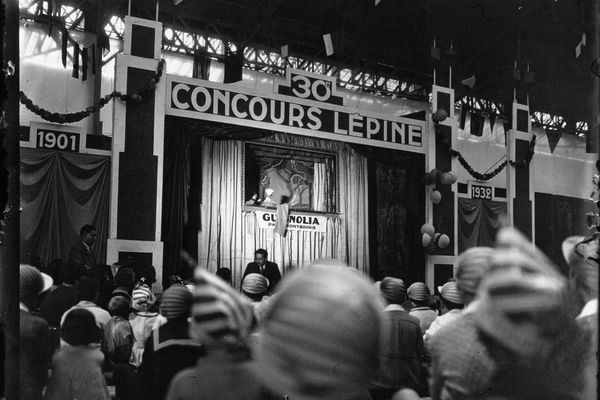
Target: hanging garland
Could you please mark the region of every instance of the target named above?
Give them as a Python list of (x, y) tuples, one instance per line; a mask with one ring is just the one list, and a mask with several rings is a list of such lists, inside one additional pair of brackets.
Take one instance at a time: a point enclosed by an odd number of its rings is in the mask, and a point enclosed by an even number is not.
[(57, 113), (52, 113), (34, 104), (23, 91), (19, 92), (20, 101), (26, 108), (47, 121), (61, 124), (77, 122), (100, 110), (111, 100), (115, 98), (119, 98), (123, 101), (128, 102), (132, 101), (138, 103), (143, 102), (153, 94), (157, 83), (159, 82), (163, 72), (165, 60), (161, 59), (158, 64), (157, 70), (144, 89), (131, 94), (122, 94), (121, 92), (115, 91), (101, 98), (95, 105), (88, 107), (83, 111), (63, 114)]
[[(461, 153), (451, 148), (450, 144), (446, 138), (442, 138), (442, 143), (452, 157), (457, 157), (459, 162), (470, 175), (477, 180), (486, 181), (491, 179), (497, 175), (509, 164), (514, 167), (525, 167), (529, 165), (533, 157), (535, 150), (536, 137), (534, 134), (529, 144), (527, 154), (523, 160), (517, 162), (515, 161), (503, 161), (498, 167), (492, 171), (487, 173), (482, 173), (475, 171), (462, 155)], [(438, 131), (439, 122), (434, 121), (436, 134), (440, 138), (441, 136)]]

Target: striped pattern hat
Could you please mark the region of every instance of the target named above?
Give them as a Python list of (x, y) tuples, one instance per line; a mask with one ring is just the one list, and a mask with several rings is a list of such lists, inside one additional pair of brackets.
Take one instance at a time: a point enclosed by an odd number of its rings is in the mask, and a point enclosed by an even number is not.
[(352, 272), (346, 267), (322, 266), (318, 264), (295, 273), (283, 281), (264, 316), (259, 334), (260, 338), (253, 353), (256, 361), (256, 374), (263, 383), (275, 391), (286, 394), (295, 399), (321, 399), (344, 398), (339, 392), (343, 390), (354, 392), (364, 388), (364, 384), (372, 378), (373, 372), (377, 370), (380, 339), (385, 330), (382, 304), (374, 287), (365, 277)]
[(132, 292), (132, 309), (139, 311), (147, 311), (155, 303), (156, 299), (150, 288), (146, 283), (139, 282)]
[(543, 355), (552, 345), (552, 341), (564, 330), (573, 325), (574, 320), (568, 311), (568, 297), (567, 286), (563, 278), (542, 274), (530, 274), (516, 269), (494, 272), (482, 283), (479, 293), (481, 298), (481, 302), (474, 312), (477, 327), (487, 336), (519, 356)]
[(380, 288), (381, 293), (384, 298), (388, 303), (393, 304), (401, 304), (405, 301), (407, 296), (405, 284), (403, 280), (398, 278), (386, 277), (381, 281)]
[(242, 285), (242, 289), (245, 293), (252, 294), (261, 294), (266, 292), (269, 286), (269, 280), (264, 276), (258, 273), (250, 273), (244, 277)]
[(453, 281), (449, 281), (451, 282), (447, 282), (442, 286), (438, 288), (440, 294), (444, 299), (450, 302), (458, 304), (464, 304), (460, 291), (459, 291), (457, 283)]
[(201, 340), (208, 344), (215, 343), (234, 344), (245, 341), (249, 333), (253, 318), (253, 310), (251, 304), (230, 286), (220, 278), (197, 266), (194, 273), (194, 286), (191, 310), (190, 336), (194, 339)]
[(179, 285), (175, 285), (168, 288), (162, 295), (160, 301), (160, 314), (169, 320), (170, 319), (189, 317), (190, 313), (190, 308), (192, 303), (193, 295), (186, 287)]
[(488, 273), (491, 268), (491, 259), (494, 249), (487, 247), (473, 247), (466, 250), (459, 255), (458, 264), (454, 276), (459, 289), (466, 299), (474, 298), (482, 278)]
[(421, 282), (416, 282), (409, 286), (407, 291), (408, 297), (412, 300), (419, 302), (423, 302), (429, 300), (431, 295), (430, 291), (428, 287), (425, 283)]

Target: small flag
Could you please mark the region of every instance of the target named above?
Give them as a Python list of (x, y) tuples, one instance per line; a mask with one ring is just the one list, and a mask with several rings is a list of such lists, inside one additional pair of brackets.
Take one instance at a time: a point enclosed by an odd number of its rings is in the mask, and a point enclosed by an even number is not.
[(326, 34), (324, 34), (323, 37), (326, 53), (327, 56), (330, 56), (335, 53), (334, 52), (332, 40), (330, 32)]
[(471, 88), (471, 90), (474, 86), (476, 82), (476, 78), (473, 74), (472, 76), (461, 81), (461, 83)]
[(461, 111), (460, 126), (459, 124), (460, 129), (464, 130), (465, 126), (467, 113), (467, 109), (466, 104), (462, 104)]
[(382, 0), (375, 0), (375, 6), (377, 6), (381, 1)]
[(496, 120), (496, 116), (495, 114), (491, 114), (489, 115), (490, 129), (491, 133), (493, 134), (494, 125)]
[(284, 57), (288, 57), (288, 51), (289, 49), (287, 44), (282, 46), (281, 47), (281, 56)]
[(431, 47), (431, 57), (437, 60), (440, 60), (441, 56), (441, 49), (436, 47)]
[(546, 131), (550, 148), (551, 152), (552, 153), (553, 153), (561, 137), (562, 133), (560, 130), (548, 130)]
[(582, 45), (580, 41), (579, 45), (578, 43), (575, 49), (575, 52), (576, 58), (579, 58), (581, 54), (581, 49)]
[(586, 44), (586, 33), (582, 33), (582, 35), (581, 44), (585, 46)]
[(485, 120), (485, 117), (476, 112), (471, 112), (470, 129), (471, 136), (472, 135), (481, 137), (483, 133), (483, 128)]

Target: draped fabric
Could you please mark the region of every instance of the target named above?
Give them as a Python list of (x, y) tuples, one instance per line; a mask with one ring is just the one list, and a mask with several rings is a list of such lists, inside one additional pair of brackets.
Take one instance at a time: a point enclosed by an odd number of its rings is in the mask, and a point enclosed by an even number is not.
[(325, 202), (325, 187), (327, 183), (326, 172), (326, 167), (325, 163), (314, 162), (314, 175), (312, 191), (313, 195), (313, 200), (312, 209), (315, 211), (326, 211)]
[(91, 224), (97, 228), (97, 239), (94, 249), (97, 264), (104, 264), (106, 260), (106, 242), (108, 235), (110, 180), (110, 171), (111, 165), (109, 157), (38, 149), (21, 148), (21, 169), (20, 178), (21, 192), (20, 241), (21, 261), (28, 262), (32, 256), (39, 256), (45, 264), (57, 258), (67, 261), (70, 248), (78, 241), (80, 228), (86, 224)]
[(507, 206), (505, 202), (501, 202), (489, 200), (480, 199), (458, 198), (458, 241), (459, 253), (473, 246), (493, 246), (495, 237), (500, 225), (501, 217), (506, 214)]
[(202, 202), (200, 207), (202, 224), (198, 237), (199, 249), (199, 263), (212, 271), (222, 267), (231, 268), (233, 285), (239, 286), (245, 265), (254, 260), (254, 251), (258, 248), (265, 248), (269, 253), (269, 260), (277, 262), (283, 275), (291, 270), (304, 267), (319, 258), (337, 258), (362, 271), (369, 272), (368, 232), (367, 169), (366, 159), (344, 144), (310, 138), (276, 134), (263, 141), (303, 146), (307, 148), (333, 151), (338, 154), (338, 167), (340, 179), (340, 215), (329, 215), (325, 233), (298, 231), (288, 231), (284, 238), (269, 229), (258, 228), (255, 212), (242, 210), (242, 155), (244, 147), (243, 141), (215, 140), (203, 138)]

